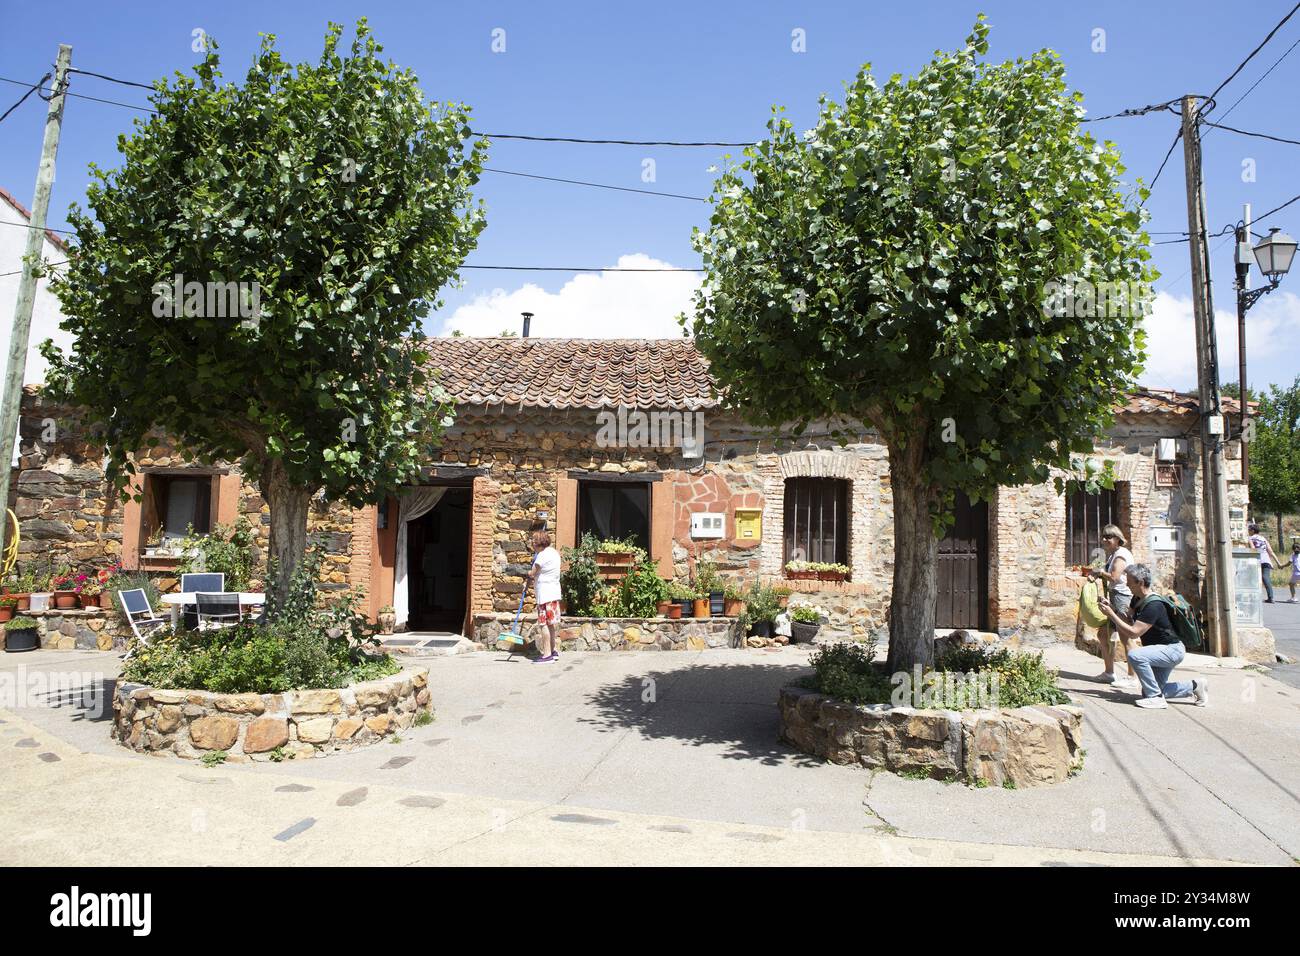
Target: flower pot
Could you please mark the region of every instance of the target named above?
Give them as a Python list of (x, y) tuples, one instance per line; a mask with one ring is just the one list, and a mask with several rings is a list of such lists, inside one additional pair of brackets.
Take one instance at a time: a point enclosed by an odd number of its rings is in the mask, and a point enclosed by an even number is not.
[(768, 621), (761, 621), (759, 622), (754, 622), (751, 627), (751, 635), (761, 637), (770, 637), (772, 633), (772, 622)]
[(742, 613), (745, 605), (743, 599), (726, 599), (724, 603), (724, 615), (730, 617), (737, 617)]
[(81, 609), (100, 608), (100, 594), (93, 595), (79, 594), (78, 597)]
[(38, 633), (36, 628), (27, 628), (19, 630), (6, 630), (5, 635), (5, 652), (17, 652), (32, 651), (38, 649), (39, 645)]
[(694, 616), (694, 603), (693, 599), (676, 599), (674, 603), (676, 603), (680, 609), (679, 618), (689, 618)]
[(708, 598), (694, 599), (693, 606), (693, 617), (700, 619), (707, 619), (711, 617), (710, 608), (710, 601)]
[(668, 617), (668, 608), (675, 606), (671, 601), (666, 600), (657, 602), (656, 607), (656, 614), (661, 617)]
[(65, 610), (78, 608), (79, 603), (79, 597), (75, 592), (67, 591), (60, 591), (53, 594), (53, 606), (57, 609)]
[(814, 639), (820, 628), (820, 624), (813, 624), (796, 621), (791, 621), (791, 643), (811, 643)]
[(793, 580), (815, 580), (818, 576), (818, 572), (804, 570), (802, 571), (786, 571), (786, 578)]
[(725, 591), (709, 591), (709, 603), (711, 616), (719, 616), (723, 615), (725, 607)]
[(49, 608), (52, 595), (48, 592), (33, 592), (28, 597), (28, 607), (22, 610), (43, 611)]
[(396, 620), (395, 611), (384, 612), (380, 611), (377, 615), (377, 623), (383, 635), (392, 635), (394, 631)]
[(0, 623), (6, 622), (12, 619), (16, 609), (12, 606), (0, 606)]
[(628, 565), (632, 564), (635, 557), (633, 553), (627, 552), (599, 552), (599, 563), (604, 563), (614, 565)]
[(30, 609), (30, 593), (17, 593), (8, 595), (17, 599), (17, 609), (21, 611), (25, 611)]
[(683, 608), (679, 603), (674, 602), (668, 602), (665, 612), (665, 616), (670, 619), (681, 619)]

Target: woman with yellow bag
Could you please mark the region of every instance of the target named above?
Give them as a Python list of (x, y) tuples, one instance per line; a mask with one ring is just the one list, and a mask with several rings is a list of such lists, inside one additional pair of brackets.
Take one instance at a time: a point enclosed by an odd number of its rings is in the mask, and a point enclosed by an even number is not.
[(1127, 677), (1120, 677), (1114, 673), (1115, 647), (1119, 640), (1118, 635), (1099, 605), (1100, 599), (1104, 597), (1120, 616), (1127, 616), (1132, 597), (1125, 575), (1125, 569), (1135, 563), (1123, 532), (1116, 525), (1108, 524), (1102, 528), (1101, 542), (1105, 555), (1105, 562), (1102, 569), (1092, 569), (1087, 572), (1089, 579), (1082, 589), (1080, 599), (1080, 616), (1086, 625), (1097, 628), (1105, 670), (1097, 679), (1131, 690), (1136, 684), (1136, 678), (1126, 660)]

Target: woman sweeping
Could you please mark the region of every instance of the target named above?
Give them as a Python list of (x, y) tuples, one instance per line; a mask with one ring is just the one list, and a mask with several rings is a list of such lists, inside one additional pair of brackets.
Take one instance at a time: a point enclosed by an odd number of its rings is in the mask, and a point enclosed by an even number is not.
[(558, 635), (560, 619), (561, 584), (561, 559), (559, 553), (552, 545), (550, 535), (543, 529), (535, 529), (531, 535), (531, 545), (536, 555), (528, 576), (534, 587), (539, 627), (537, 641), (539, 656), (534, 659), (533, 663), (546, 663), (558, 661), (559, 645)]

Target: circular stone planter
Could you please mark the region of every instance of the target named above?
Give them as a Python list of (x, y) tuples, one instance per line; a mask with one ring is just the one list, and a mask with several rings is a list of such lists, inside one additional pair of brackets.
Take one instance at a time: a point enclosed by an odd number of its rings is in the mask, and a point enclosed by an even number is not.
[(289, 757), (306, 758), (355, 749), (380, 741), (411, 726), (420, 710), (432, 713), (426, 668), (409, 668), (389, 677), (355, 684), (339, 689), (306, 689), (274, 694), (224, 694), (198, 690), (156, 688), (137, 684), (119, 684), (115, 692), (112, 736), (126, 747), (141, 752), (169, 752), (188, 759), (202, 758), (207, 752), (224, 751), (231, 762)]
[(1070, 706), (1036, 706), (962, 711), (918, 709), (885, 705), (855, 705), (794, 685), (788, 685), (779, 692), (780, 738), (801, 750), (835, 763), (901, 772), (924, 772), (935, 778), (961, 779), (972, 785), (1031, 787), (1062, 782), (1082, 766), (1082, 708)]

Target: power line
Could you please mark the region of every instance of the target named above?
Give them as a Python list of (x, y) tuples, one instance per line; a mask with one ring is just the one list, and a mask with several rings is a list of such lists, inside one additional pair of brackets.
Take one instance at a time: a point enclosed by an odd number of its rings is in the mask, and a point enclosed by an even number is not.
[(649, 190), (562, 178), (484, 167), (482, 171), (505, 175), (577, 185), (673, 198), (702, 202), (708, 202), (708, 198), (659, 191)]
[[(86, 95), (68, 90), (64, 90), (64, 95), (87, 100), (149, 113), (157, 115), (157, 111), (150, 108), (133, 104)], [(0, 81), (22, 86), (28, 85), (27, 83), (6, 77), (0, 77)], [(42, 88), (41, 93), (54, 93), (52, 89)]]
[(1246, 136), (1260, 138), (1286, 144), (1300, 145), (1300, 140), (1284, 138), (1262, 133), (1243, 130), (1207, 120), (1202, 120), (1203, 124), (1207, 126), (1224, 130)]
[(1274, 62), (1265, 73), (1260, 76), (1250, 88), (1229, 107), (1222, 117), (1225, 118), (1265, 79), (1270, 75), (1277, 66), (1293, 51), (1300, 45), (1300, 39), (1297, 39), (1295, 43)]
[(675, 267), (661, 268), (596, 267), (520, 266), (486, 265), (472, 265), (466, 264), (459, 268), (466, 269), (512, 271), (581, 272), (585, 272), (674, 273), (701, 273), (707, 271), (702, 268), (679, 268)]
[(1171, 107), (1173, 103), (1178, 102), (1176, 98), (1159, 103), (1138, 108), (1128, 109), (1116, 113), (1095, 117), (1081, 119), (1081, 123), (1099, 122), (1116, 118), (1146, 115), (1152, 112), (1163, 111), (1174, 112)]
[(597, 139), (551, 136), (541, 136), (517, 134), (485, 133), (472, 130), (469, 135), (482, 138), (519, 140), (539, 142), (554, 142), (596, 145), (659, 146), (678, 147), (745, 147), (756, 145), (752, 142), (703, 142)]
[(152, 92), (156, 89), (154, 86), (133, 81), (118, 78), (90, 71), (72, 68), (67, 71), (70, 73), (91, 76), (112, 82), (124, 85), (146, 89)]
[(20, 99), (7, 109), (0, 117), (0, 122), (2, 122), (15, 110), (34, 92), (44, 84), (51, 74), (46, 73), (41, 79), (34, 84), (24, 93)]
[(1207, 98), (1207, 100), (1214, 100), (1218, 93), (1231, 82), (1289, 20), (1300, 8), (1299, 1), (1273, 28), (1260, 43)]
[(1182, 135), (1181, 126), (1175, 136), (1159, 168), (1147, 188), (1149, 194), (1154, 188), (1169, 160), (1175, 148), (1181, 139)]

